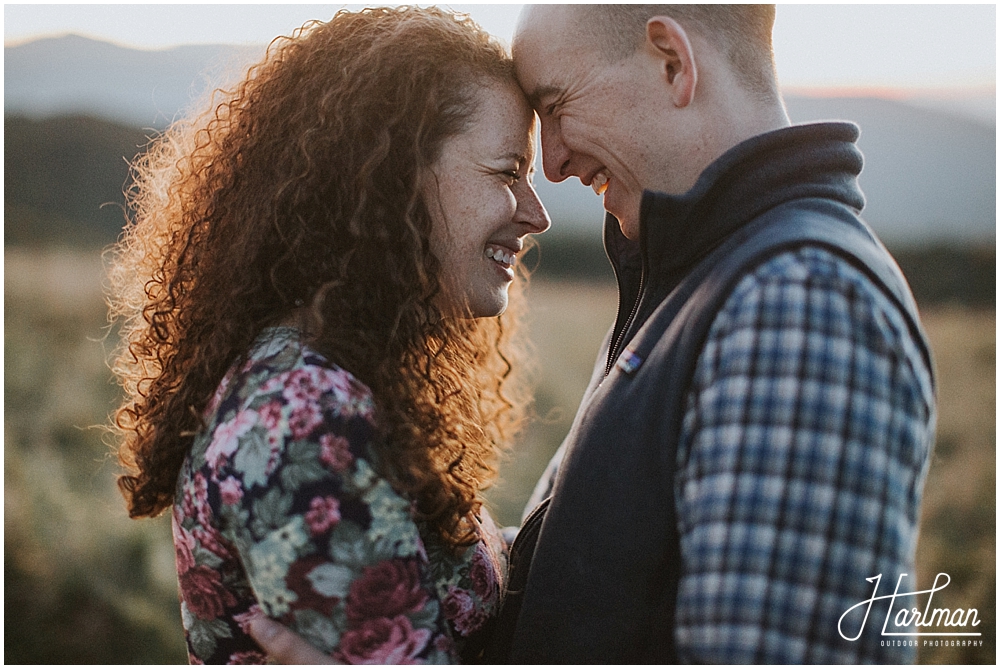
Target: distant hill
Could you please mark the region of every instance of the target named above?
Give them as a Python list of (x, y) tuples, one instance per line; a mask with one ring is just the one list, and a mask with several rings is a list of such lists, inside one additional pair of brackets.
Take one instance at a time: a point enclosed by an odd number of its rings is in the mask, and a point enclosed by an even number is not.
[[(4, 212), (4, 246), (41, 246), (64, 245), (95, 248), (104, 246), (116, 240), (125, 221), (123, 192), (128, 180), (128, 164), (147, 142), (147, 133), (130, 126), (83, 116), (57, 117), (39, 120), (7, 115), (4, 122), (5, 203)], [(948, 302), (984, 306), (995, 304), (995, 248), (993, 244), (951, 244), (934, 245), (890, 244), (921, 304)], [(568, 226), (558, 226), (539, 240), (539, 248), (529, 252), (523, 262), (541, 276), (604, 282), (615, 280), (597, 234), (598, 222), (588, 221), (585, 234), (567, 232)], [(599, 201), (587, 188), (590, 203)]]
[(838, 119), (851, 120), (861, 127), (858, 145), (866, 160), (859, 182), (868, 199), (863, 215), (884, 239), (899, 243), (934, 240), (979, 240), (996, 237), (996, 128), (970, 119), (894, 101), (870, 98), (813, 98), (789, 97), (785, 102), (792, 122)]
[(82, 116), (61, 117), (37, 120), (14, 116), (4, 116), (4, 245), (104, 245), (116, 239), (124, 223), (124, 189), (128, 179), (129, 163), (147, 142), (146, 133), (134, 127)]
[(156, 51), (132, 49), (75, 35), (45, 38), (4, 49), (4, 113), (43, 117), (70, 114), (83, 114), (107, 118), (128, 125), (161, 129), (207, 91), (233, 79), (248, 65), (263, 55), (264, 46), (242, 47), (227, 45), (191, 45)]
[[(995, 123), (978, 122), (967, 117), (899, 102), (870, 98), (787, 98), (789, 115), (795, 123), (831, 118), (856, 121), (863, 129), (859, 145), (867, 162), (860, 181), (869, 203), (863, 215), (889, 244), (902, 245), (932, 242), (995, 242), (996, 214), (996, 134)], [(123, 126), (162, 128), (209, 89), (228, 79), (262, 54), (264, 48), (217, 45), (188, 46), (160, 51), (140, 51), (71, 35), (5, 48), (5, 115), (15, 114), (36, 119), (61, 114), (86, 114), (108, 118)], [(574, 179), (553, 185), (538, 175), (537, 188), (554, 221), (554, 230), (598, 239), (602, 214), (600, 199)]]

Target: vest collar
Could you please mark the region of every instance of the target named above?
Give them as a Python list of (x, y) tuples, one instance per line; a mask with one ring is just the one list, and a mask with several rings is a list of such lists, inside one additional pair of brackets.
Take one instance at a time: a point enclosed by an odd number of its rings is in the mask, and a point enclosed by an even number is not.
[(707, 167), (690, 191), (682, 195), (670, 195), (647, 190), (642, 195), (638, 243), (625, 238), (616, 219), (608, 214), (605, 223), (605, 246), (618, 277), (623, 304), (630, 305), (638, 298), (639, 284), (645, 279), (648, 288), (670, 289), (696, 262), (730, 234), (771, 208), (794, 199), (820, 197), (842, 202), (860, 213), (865, 200), (856, 182), (864, 161), (855, 144), (860, 132), (854, 123), (832, 122), (791, 126), (753, 137), (732, 148)]

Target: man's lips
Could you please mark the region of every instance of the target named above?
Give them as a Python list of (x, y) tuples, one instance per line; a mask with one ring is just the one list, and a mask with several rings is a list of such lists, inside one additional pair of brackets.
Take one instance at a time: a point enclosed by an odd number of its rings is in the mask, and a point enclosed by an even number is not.
[(593, 175), (590, 180), (590, 185), (597, 195), (603, 195), (607, 189), (609, 180), (609, 175), (602, 169)]

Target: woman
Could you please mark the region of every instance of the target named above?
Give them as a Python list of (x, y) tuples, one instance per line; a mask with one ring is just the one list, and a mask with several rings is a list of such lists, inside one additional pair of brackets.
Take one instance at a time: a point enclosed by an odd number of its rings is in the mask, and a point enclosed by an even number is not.
[(113, 270), (113, 313), (123, 320), (124, 344), (116, 365), (128, 395), (117, 416), (125, 475), (118, 480), (132, 517), (154, 516), (171, 505), (184, 625), (192, 662), (260, 663), (264, 658), (248, 634), (248, 620), (262, 613), (290, 626), (337, 661), (391, 663), (456, 661), (475, 658), (475, 634), (497, 607), (505, 570), (505, 548), (479, 496), (494, 475), (497, 450), (517, 425), (521, 400), (511, 387), (510, 317), (501, 318), (526, 236), (546, 230), (549, 221), (529, 182), (533, 159), (533, 116), (516, 84), (506, 51), (471, 21), (433, 9), (400, 8), (338, 13), (329, 23), (313, 23), (274, 45), (243, 82), (201, 119), (174, 126), (137, 165), (133, 222), (119, 245)]

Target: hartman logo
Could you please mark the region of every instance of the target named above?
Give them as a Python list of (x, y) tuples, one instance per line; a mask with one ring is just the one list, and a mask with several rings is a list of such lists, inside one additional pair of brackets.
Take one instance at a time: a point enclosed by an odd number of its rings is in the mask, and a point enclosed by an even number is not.
[[(944, 590), (951, 582), (950, 576), (945, 573), (937, 574), (931, 589), (899, 592), (906, 573), (899, 575), (895, 589), (891, 594), (878, 595), (882, 574), (865, 579), (870, 583), (875, 583), (871, 597), (856, 604), (843, 613), (838, 623), (838, 632), (846, 641), (855, 641), (859, 639), (867, 624), (872, 605), (875, 601), (889, 599), (889, 606), (881, 631), (881, 636), (897, 640), (891, 645), (917, 645), (915, 637), (968, 637), (969, 643), (958, 643), (957, 639), (948, 645), (981, 645), (975, 638), (983, 635), (974, 629), (980, 625), (979, 612), (974, 608), (964, 609), (932, 608), (934, 594)], [(854, 636), (847, 636), (843, 627), (845, 618), (859, 607), (866, 607), (860, 627)], [(895, 608), (897, 598), (928, 595), (923, 610), (917, 609)], [(891, 642), (883, 640), (884, 645)], [(932, 645), (925, 641), (923, 645)], [(939, 584), (943, 577), (944, 582)]]

